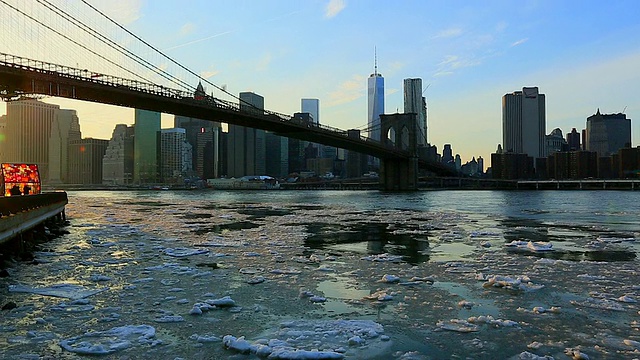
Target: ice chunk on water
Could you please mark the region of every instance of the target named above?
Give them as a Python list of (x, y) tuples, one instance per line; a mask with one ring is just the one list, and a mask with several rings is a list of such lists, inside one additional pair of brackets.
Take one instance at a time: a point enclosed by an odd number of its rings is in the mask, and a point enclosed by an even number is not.
[(389, 345), (389, 337), (381, 335), (384, 330), (382, 325), (369, 320), (362, 320), (312, 321), (301, 320), (283, 322), (280, 327), (268, 335), (271, 339), (261, 339), (254, 341), (249, 341), (242, 337), (237, 338), (231, 335), (227, 335), (222, 339), (225, 347), (243, 353), (249, 353), (272, 359), (301, 359), (305, 360), (326, 359), (366, 359), (378, 356), (385, 352)]
[(388, 274), (384, 274), (380, 281), (386, 283), (398, 283), (400, 280), (401, 279), (397, 276)]
[(164, 250), (165, 254), (174, 257), (184, 257), (208, 253), (209, 251), (208, 249), (204, 249), (184, 248), (168, 248)]
[(65, 283), (42, 287), (33, 287), (25, 285), (9, 285), (9, 292), (17, 292), (38, 294), (41, 295), (59, 297), (73, 299), (82, 299), (99, 293), (110, 289), (109, 288), (91, 289), (78, 285)]
[(130, 325), (125, 326), (116, 327), (106, 331), (88, 332), (83, 335), (59, 341), (60, 346), (67, 351), (85, 355), (104, 355), (113, 353), (133, 346), (135, 341), (139, 344), (148, 344), (153, 345), (157, 343), (152, 340), (155, 335), (155, 328), (147, 325), (140, 325), (136, 326)]

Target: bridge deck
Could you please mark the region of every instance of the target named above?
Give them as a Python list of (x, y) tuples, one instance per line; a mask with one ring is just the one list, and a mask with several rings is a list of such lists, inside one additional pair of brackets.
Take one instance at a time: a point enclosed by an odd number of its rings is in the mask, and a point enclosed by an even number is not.
[[(300, 123), (288, 116), (268, 111), (254, 109), (242, 110), (238, 104), (207, 96), (204, 100), (196, 100), (191, 95), (183, 91), (93, 72), (0, 53), (0, 97), (7, 99), (18, 98), (22, 95), (37, 94), (60, 97), (160, 112), (266, 130), (288, 137), (332, 146), (374, 156), (383, 159), (406, 159), (416, 156), (409, 152), (381, 142), (362, 137), (349, 137), (347, 131), (316, 124)], [(445, 175), (453, 175), (451, 169), (439, 163), (424, 160), (421, 165), (431, 171)]]

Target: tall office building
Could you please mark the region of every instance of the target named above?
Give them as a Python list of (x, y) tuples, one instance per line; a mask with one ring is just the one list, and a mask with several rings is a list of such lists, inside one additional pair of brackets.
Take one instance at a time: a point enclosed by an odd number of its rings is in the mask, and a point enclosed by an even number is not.
[(301, 113), (309, 113), (312, 117), (313, 122), (314, 124), (318, 124), (320, 123), (319, 118), (319, 99), (301, 99)]
[(68, 152), (70, 141), (81, 140), (81, 134), (79, 120), (75, 110), (60, 109), (56, 111), (56, 115), (52, 124), (49, 145), (49, 171), (48, 182), (53, 184), (56, 183), (66, 183), (68, 179)]
[(103, 160), (109, 141), (100, 139), (87, 138), (83, 139), (73, 140), (69, 142), (68, 183), (75, 184), (102, 184)]
[[(305, 146), (308, 142), (299, 139), (289, 138), (288, 143), (288, 172), (290, 173), (306, 171)], [(292, 119), (294, 121), (298, 123), (305, 124), (312, 123), (313, 119), (310, 113), (294, 113)]]
[(116, 185), (122, 185), (131, 184), (133, 180), (134, 148), (134, 127), (123, 124), (117, 124), (114, 129), (103, 159), (103, 184)]
[[(227, 168), (229, 177), (238, 177), (256, 175), (264, 175), (266, 172), (266, 138), (265, 131), (231, 124), (230, 123), (228, 133), (228, 151), (227, 155), (228, 161)], [(243, 92), (239, 94), (240, 102), (240, 111), (251, 112), (262, 112), (264, 109), (264, 98), (257, 94), (250, 92)]]
[(571, 132), (566, 134), (566, 139), (569, 149), (569, 151), (576, 151), (581, 150), (581, 143), (580, 139), (581, 135), (579, 132), (577, 132), (576, 128), (572, 128)]
[(155, 183), (159, 181), (159, 177), (158, 158), (157, 154), (158, 148), (158, 133), (161, 129), (161, 114), (157, 112), (135, 109), (134, 142), (134, 183), (141, 184)]
[(196, 166), (194, 169), (197, 175), (202, 179), (216, 178), (220, 176), (220, 165), (219, 161), (220, 157), (220, 135), (222, 131), (222, 127), (208, 127), (206, 128), (201, 128), (196, 137), (196, 145), (193, 149), (193, 151), (196, 155)]
[[(221, 175), (220, 140), (222, 129), (220, 122), (198, 119), (176, 115), (174, 119), (174, 128), (182, 128), (186, 130), (186, 139), (192, 148), (192, 154), (191, 167), (197, 176), (203, 179), (218, 177)], [(199, 100), (206, 100), (207, 96), (204, 88), (200, 82), (194, 93), (194, 99)]]
[(503, 147), (505, 152), (519, 153), (523, 153), (534, 158), (541, 158), (546, 157), (545, 150), (545, 131), (546, 125), (545, 94), (540, 94), (537, 87), (525, 87), (520, 91), (516, 91), (510, 94), (505, 94), (502, 99), (503, 137)]
[(266, 152), (269, 155), (266, 160), (266, 175), (268, 175), (277, 178), (285, 178), (289, 173), (289, 139), (286, 137), (280, 136), (270, 132), (266, 132)]
[(36, 100), (22, 100), (7, 103), (5, 148), (3, 161), (7, 162), (22, 163), (32, 163), (38, 165), (41, 179), (49, 179), (49, 142), (51, 134), (51, 127), (55, 120), (59, 106), (49, 104)]
[(404, 113), (416, 113), (417, 117), (416, 130), (418, 135), (417, 140), (417, 146), (424, 146), (428, 143), (427, 138), (427, 118), (426, 99), (422, 95), (422, 79), (418, 78), (409, 78), (404, 80)]
[(381, 133), (380, 128), (381, 124), (379, 115), (384, 114), (385, 109), (384, 104), (384, 79), (382, 75), (378, 73), (377, 64), (377, 55), (376, 53), (374, 64), (374, 72), (368, 79), (368, 137), (375, 140), (380, 141), (381, 137)]
[(598, 108), (597, 113), (587, 118), (586, 141), (588, 151), (597, 152), (599, 157), (610, 156), (619, 150), (626, 147), (631, 147), (631, 119), (627, 119), (625, 114), (621, 113), (615, 114), (601, 114)]
[(442, 152), (441, 162), (446, 165), (452, 166), (452, 168), (455, 164), (451, 144), (445, 144), (443, 148), (443, 154)]
[(160, 132), (160, 145), (159, 149), (160, 171), (161, 181), (164, 183), (183, 183), (184, 178), (192, 166), (192, 147), (186, 140), (186, 130), (182, 128), (173, 128), (171, 129), (162, 129)]
[(564, 137), (561, 129), (555, 128), (550, 134), (545, 136), (546, 155), (550, 155), (557, 152), (568, 151), (568, 144)]

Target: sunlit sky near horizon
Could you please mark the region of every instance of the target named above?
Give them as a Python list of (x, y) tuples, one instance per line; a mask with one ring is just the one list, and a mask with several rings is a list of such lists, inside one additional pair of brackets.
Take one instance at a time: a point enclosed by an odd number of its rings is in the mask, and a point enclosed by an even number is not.
[[(490, 155), (502, 141), (501, 96), (527, 86), (537, 86), (546, 96), (546, 134), (558, 127), (565, 133), (575, 127), (580, 131), (598, 107), (603, 113), (625, 112), (632, 121), (632, 140), (635, 147), (640, 139), (640, 98), (636, 90), (640, 81), (640, 1), (478, 1), (294, 0), (261, 1), (255, 0), (212, 1), (208, 0), (111, 0), (91, 2), (133, 32), (192, 70), (233, 93), (252, 91), (264, 96), (266, 109), (284, 113), (299, 112), (301, 98), (320, 98), (320, 123), (343, 129), (365, 127), (367, 122), (367, 79), (374, 67), (374, 48), (377, 48), (378, 69), (385, 79), (385, 113), (403, 112), (402, 80), (411, 77), (422, 77), (428, 104), (428, 140), (441, 152), (444, 144), (449, 142), (464, 162), (481, 155), (489, 167)], [(133, 124), (133, 110), (53, 98), (45, 101), (78, 110), (83, 136), (109, 139), (116, 123)], [(171, 127), (173, 116), (164, 115), (162, 127)], [(0, 102), (0, 115), (6, 112), (6, 105)]]

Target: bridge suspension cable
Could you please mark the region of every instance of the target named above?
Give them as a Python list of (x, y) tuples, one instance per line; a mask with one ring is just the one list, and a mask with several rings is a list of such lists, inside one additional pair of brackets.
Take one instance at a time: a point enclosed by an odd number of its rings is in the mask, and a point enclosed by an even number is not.
[[(194, 88), (193, 84), (189, 84), (167, 72), (160, 69), (156, 66), (148, 61), (103, 35), (89, 26), (53, 4), (47, 0), (35, 0), (39, 3), (44, 6), (57, 15), (68, 21), (86, 33), (102, 42), (111, 48), (124, 55), (137, 63), (159, 75), (174, 84), (186, 90), (193, 90)], [(143, 79), (145, 78), (138, 74), (135, 75)], [(150, 80), (144, 79), (147, 81), (152, 82)]]
[(66, 35), (32, 16), (8, 3), (8, 2), (4, 0), (0, 0), (3, 4), (10, 8), (29, 19), (58, 35), (78, 46), (85, 50), (117, 67), (134, 76), (142, 79), (148, 82), (152, 82), (151, 81), (130, 70), (98, 53), (95, 51), (75, 40)]
[[(154, 51), (163, 57), (195, 77), (201, 81), (212, 86), (242, 103), (253, 108), (258, 109), (258, 108), (252, 104), (242, 100), (237, 96), (227, 91), (225, 88), (218, 86), (199, 75), (175, 60), (157, 48), (135, 34), (120, 24), (98, 9), (89, 3), (85, 0), (81, 0), (84, 4), (99, 14), (122, 30)], [(259, 109), (259, 110), (263, 111), (263, 109)]]

